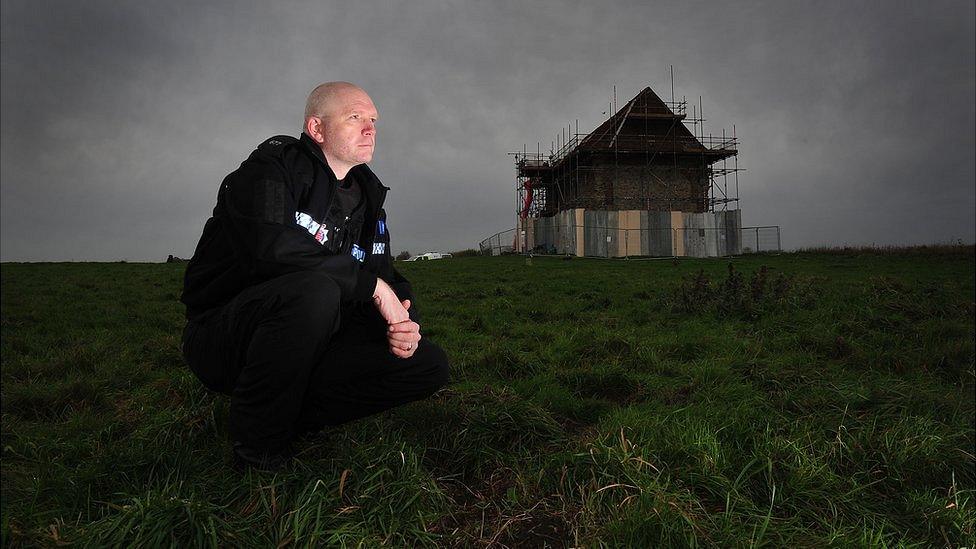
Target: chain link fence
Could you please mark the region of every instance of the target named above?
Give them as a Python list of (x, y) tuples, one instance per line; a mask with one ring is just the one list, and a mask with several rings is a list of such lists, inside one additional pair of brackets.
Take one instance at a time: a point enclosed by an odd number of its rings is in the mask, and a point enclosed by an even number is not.
[(481, 241), (479, 248), (483, 255), (501, 255), (527, 252), (543, 255), (572, 255), (590, 257), (717, 257), (743, 254), (781, 251), (780, 227), (776, 226), (746, 227), (730, 233), (727, 229), (707, 228), (645, 229), (624, 229), (608, 227), (571, 225), (564, 228), (560, 234), (550, 235), (543, 239), (546, 243), (534, 245), (536, 235), (514, 228), (499, 232)]
[(516, 229), (514, 228), (499, 232), (481, 241), (479, 245), (479, 249), (482, 255), (490, 255), (492, 256), (510, 254), (516, 252)]
[(742, 227), (741, 232), (742, 254), (764, 252), (781, 251), (781, 241), (780, 228), (777, 226), (763, 226), (759, 227)]

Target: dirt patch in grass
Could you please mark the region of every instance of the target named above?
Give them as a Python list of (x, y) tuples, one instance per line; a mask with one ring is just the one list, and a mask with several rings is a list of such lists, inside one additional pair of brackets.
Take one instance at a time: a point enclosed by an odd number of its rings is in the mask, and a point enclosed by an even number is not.
[(619, 405), (625, 405), (642, 399), (645, 394), (645, 388), (642, 382), (632, 378), (623, 372), (610, 370), (596, 371), (577, 370), (577, 371), (559, 373), (556, 378), (576, 395), (585, 398), (596, 398), (606, 400)]
[(655, 399), (672, 406), (680, 406), (688, 403), (692, 394), (695, 390), (695, 384), (687, 384), (674, 388), (666, 388), (659, 391), (654, 395)]
[(630, 360), (633, 356), (633, 348), (630, 342), (622, 338), (616, 337), (597, 337), (599, 338), (588, 339), (577, 348), (578, 364), (592, 364), (596, 362), (606, 362), (608, 358), (618, 360)]
[(509, 346), (498, 346), (491, 349), (473, 364), (474, 368), (502, 379), (513, 380), (531, 376), (540, 366), (537, 361), (530, 361), (526, 353), (516, 350)]
[(512, 501), (515, 484), (508, 476), (513, 471), (499, 470), (484, 482), (470, 485), (455, 481), (447, 481), (439, 483), (451, 503), (452, 512), (432, 526), (431, 530), (444, 536), (445, 545), (452, 547), (556, 547), (567, 546), (572, 543), (573, 521), (580, 512), (574, 508), (567, 509), (548, 498), (532, 498), (516, 503)]

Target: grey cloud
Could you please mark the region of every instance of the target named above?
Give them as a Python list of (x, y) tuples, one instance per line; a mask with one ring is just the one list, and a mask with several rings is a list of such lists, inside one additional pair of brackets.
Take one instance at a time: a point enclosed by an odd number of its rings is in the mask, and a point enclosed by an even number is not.
[(735, 125), (741, 146), (740, 196), (746, 224), (781, 224), (786, 246), (853, 243), (915, 243), (975, 238), (974, 131), (976, 127), (973, 6), (970, 2), (902, 3), (700, 3), (584, 2), (506, 3), (469, 2), (212, 4), (170, 3), (33, 3), (6, 0), (2, 5), (0, 155), (0, 254), (3, 260), (158, 260), (170, 253), (188, 256), (213, 205), (217, 185), (265, 136), (298, 132), (305, 94), (321, 80), (342, 79), (358, 82), (372, 94), (382, 114), (374, 169), (392, 189), (388, 206), (397, 249), (456, 249), (476, 246), (478, 239), (514, 224), (514, 167), (506, 152), (541, 143), (545, 150), (558, 130), (578, 119), (583, 132), (601, 122), (614, 82), (620, 105), (648, 84), (663, 96), (669, 95), (668, 65), (675, 65), (675, 92), (696, 102), (701, 94), (711, 132)]

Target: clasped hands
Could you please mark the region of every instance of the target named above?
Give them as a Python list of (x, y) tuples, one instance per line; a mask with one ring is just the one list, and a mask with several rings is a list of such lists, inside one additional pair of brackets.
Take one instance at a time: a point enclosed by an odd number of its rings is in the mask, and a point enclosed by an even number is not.
[(411, 304), (409, 299), (401, 302), (392, 289), (386, 282), (378, 278), (374, 292), (373, 298), (375, 306), (388, 325), (386, 334), (390, 352), (400, 358), (410, 358), (414, 353), (421, 338), (419, 324), (410, 320), (408, 310)]

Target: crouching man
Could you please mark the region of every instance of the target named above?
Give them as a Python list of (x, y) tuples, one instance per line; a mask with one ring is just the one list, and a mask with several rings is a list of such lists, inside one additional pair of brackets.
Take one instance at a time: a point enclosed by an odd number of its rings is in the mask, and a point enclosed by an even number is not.
[(329, 82), (314, 89), (307, 100), (301, 137), (275, 136), (262, 143), (220, 186), (217, 202), (186, 271), (182, 299), (186, 307), (187, 324), (183, 336), (183, 352), (188, 365), (206, 387), (230, 395), (229, 429), (237, 465), (273, 470), (288, 462), (291, 441), (299, 434), (346, 422), (429, 396), (448, 381), (448, 359), (442, 350), (422, 337), (409, 283), (392, 266), (389, 234), (383, 204), (388, 190), (365, 164), (371, 160), (375, 145), (377, 110), (365, 91), (346, 82)]

